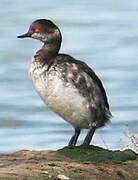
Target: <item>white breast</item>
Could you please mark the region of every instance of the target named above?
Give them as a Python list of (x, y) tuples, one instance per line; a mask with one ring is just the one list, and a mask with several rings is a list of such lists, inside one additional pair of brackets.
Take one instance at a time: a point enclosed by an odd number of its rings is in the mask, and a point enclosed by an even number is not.
[(42, 68), (37, 67), (39, 68), (34, 67), (34, 64), (31, 64), (30, 71), (31, 78), (34, 86), (43, 100), (50, 108), (61, 116), (67, 121), (71, 123), (71, 124), (80, 128), (89, 128), (91, 125), (91, 114), (89, 110), (89, 105), (86, 99), (79, 94), (77, 89), (72, 85), (69, 83), (65, 82), (62, 80), (59, 72), (54, 70), (48, 71), (46, 71), (46, 67)]

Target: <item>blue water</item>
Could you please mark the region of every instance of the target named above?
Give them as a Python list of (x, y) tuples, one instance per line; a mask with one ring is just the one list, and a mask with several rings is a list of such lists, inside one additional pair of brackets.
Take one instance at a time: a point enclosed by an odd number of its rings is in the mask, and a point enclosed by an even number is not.
[[(42, 45), (39, 41), (26, 39), (22, 40), (17, 39), (16, 36), (26, 32), (31, 22), (39, 18), (44, 18), (53, 20), (60, 27), (63, 37), (63, 41), (60, 53), (64, 52), (84, 61), (92, 67), (103, 82), (108, 95), (109, 100), (113, 117), (110, 124), (96, 131), (92, 143), (104, 147), (111, 149), (122, 149), (127, 147), (130, 143), (129, 136), (134, 135), (138, 136), (138, 46), (138, 0), (131, 1), (127, 0), (101, 0), (94, 1), (88, 0), (83, 1), (77, 0), (63, 1), (51, 0), (27, 1), (21, 2), (17, 0), (11, 1), (5, 0), (1, 0), (0, 5), (0, 14), (1, 20), (0, 41), (0, 152), (11, 152), (26, 149), (32, 150), (57, 149), (67, 145), (70, 138), (73, 133), (73, 129), (71, 125), (66, 122), (47, 108), (33, 88), (28, 74), (28, 70), (31, 58), (37, 49)], [(86, 133), (84, 130), (79, 139), (79, 143), (81, 143)]]

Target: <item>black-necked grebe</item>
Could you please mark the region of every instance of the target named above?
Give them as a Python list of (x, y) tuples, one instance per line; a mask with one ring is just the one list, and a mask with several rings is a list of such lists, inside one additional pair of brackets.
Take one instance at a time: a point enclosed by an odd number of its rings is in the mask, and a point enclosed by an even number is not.
[(69, 146), (75, 146), (76, 143), (81, 130), (82, 129), (90, 129), (82, 145), (87, 147), (90, 143), (96, 128), (106, 125), (104, 124), (109, 121), (111, 115), (107, 98), (105, 91), (102, 84), (100, 80), (94, 72), (88, 65), (81, 61), (75, 59), (69, 55), (63, 54), (58, 53), (60, 48), (62, 39), (60, 30), (54, 23), (49, 20), (42, 19), (38, 19), (32, 23), (27, 33), (17, 37), (22, 38), (30, 37), (36, 39), (38, 39), (44, 43), (43, 47), (37, 52), (33, 58), (30, 68), (30, 75), (34, 86), (45, 103), (54, 111), (67, 121), (72, 124), (75, 129), (75, 133), (72, 137), (69, 143)]

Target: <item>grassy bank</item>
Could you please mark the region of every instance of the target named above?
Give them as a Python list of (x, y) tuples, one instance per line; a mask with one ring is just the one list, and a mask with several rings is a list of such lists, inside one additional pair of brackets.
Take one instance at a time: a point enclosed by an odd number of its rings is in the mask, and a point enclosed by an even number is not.
[(138, 180), (138, 155), (131, 150), (119, 151), (110, 151), (99, 147), (93, 146), (89, 146), (89, 148), (76, 147), (74, 148), (64, 148), (57, 151), (27, 151), (25, 150), (9, 154), (0, 154), (0, 179), (5, 180), (59, 180), (57, 179), (72, 180)]

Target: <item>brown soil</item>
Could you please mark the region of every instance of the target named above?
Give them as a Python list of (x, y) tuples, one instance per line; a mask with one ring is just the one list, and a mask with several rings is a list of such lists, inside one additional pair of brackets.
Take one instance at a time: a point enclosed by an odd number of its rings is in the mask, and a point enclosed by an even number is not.
[(24, 150), (17, 152), (9, 154), (0, 154), (0, 180), (56, 180), (60, 179), (67, 180), (123, 180), (138, 180), (138, 155), (131, 151), (130, 150), (122, 152), (118, 151), (110, 151), (97, 147), (92, 146), (89, 148), (85, 148), (77, 147), (72, 149), (68, 148), (64, 148), (60, 150), (56, 151), (30, 151)]

